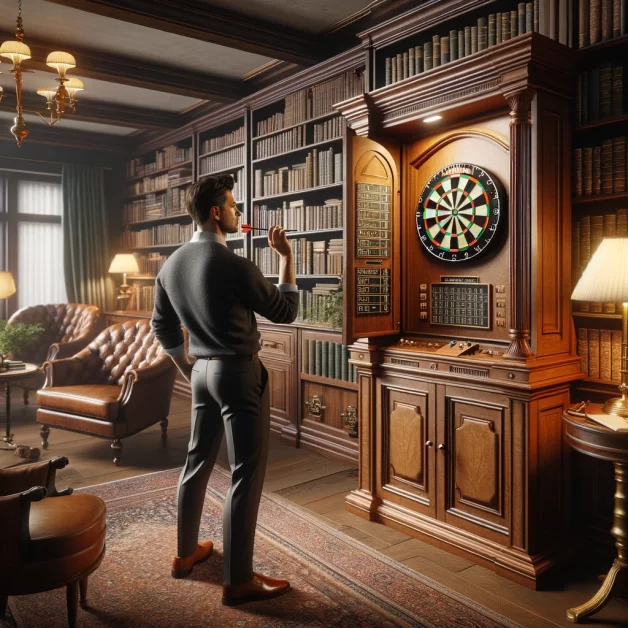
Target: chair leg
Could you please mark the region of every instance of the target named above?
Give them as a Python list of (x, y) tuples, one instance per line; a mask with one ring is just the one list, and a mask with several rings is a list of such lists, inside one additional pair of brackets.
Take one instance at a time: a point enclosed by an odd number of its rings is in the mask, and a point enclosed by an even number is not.
[(78, 581), (74, 581), (67, 585), (66, 596), (67, 606), (68, 622), (69, 628), (75, 628), (76, 623), (79, 591), (79, 585)]
[(23, 399), (24, 405), (28, 405), (29, 403), (29, 390), (26, 388), (24, 388), (23, 391)]
[(48, 439), (50, 431), (49, 427), (47, 425), (43, 424), (40, 429), (41, 443), (43, 449), (47, 449), (48, 447)]
[(88, 579), (87, 577), (79, 581), (80, 604), (82, 608), (87, 607), (87, 597)]
[(123, 445), (120, 439), (115, 439), (111, 445), (111, 448), (115, 451), (115, 456), (113, 461), (114, 465), (119, 466), (121, 462), (121, 457)]
[(168, 423), (168, 419), (166, 416), (160, 423), (161, 429), (161, 433), (162, 441), (166, 441), (168, 437), (167, 433)]
[(4, 595), (0, 595), (0, 618), (4, 618), (6, 616), (6, 612), (8, 600), (8, 596)]

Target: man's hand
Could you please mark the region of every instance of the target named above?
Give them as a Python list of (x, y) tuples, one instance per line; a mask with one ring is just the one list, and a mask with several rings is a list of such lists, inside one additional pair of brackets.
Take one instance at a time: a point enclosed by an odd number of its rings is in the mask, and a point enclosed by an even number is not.
[(196, 360), (196, 358), (190, 356), (184, 352), (176, 356), (171, 357), (187, 382), (191, 384), (191, 378), (192, 368)]
[(272, 226), (268, 233), (268, 240), (270, 247), (276, 251), (282, 256), (288, 256), (292, 254), (292, 250), (284, 229), (278, 226)]

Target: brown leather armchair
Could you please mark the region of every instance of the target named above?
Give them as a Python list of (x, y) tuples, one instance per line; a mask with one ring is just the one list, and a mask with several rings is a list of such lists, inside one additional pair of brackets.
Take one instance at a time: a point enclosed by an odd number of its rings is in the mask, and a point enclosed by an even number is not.
[[(23, 308), (14, 313), (8, 321), (9, 326), (16, 323), (33, 324), (39, 324), (45, 329), (38, 341), (23, 352), (12, 357), (23, 361), (41, 365), (47, 360), (58, 359), (71, 356), (86, 347), (89, 342), (93, 340), (104, 327), (101, 317), (100, 309), (93, 305), (69, 303), (63, 304), (38, 305)], [(20, 383), (24, 390), (24, 403), (28, 405), (28, 391), (40, 388), (43, 384), (43, 374)]]
[(4, 617), (9, 596), (37, 593), (67, 586), (67, 607), (69, 628), (75, 627), (79, 594), (82, 606), (86, 606), (87, 578), (101, 563), (105, 550), (106, 522), (106, 506), (100, 498), (89, 494), (72, 495), (72, 488), (58, 493), (55, 488), (55, 472), (68, 464), (67, 458), (58, 457), (49, 461), (0, 470), (0, 519), (2, 523), (0, 538), (0, 616)]
[(148, 320), (129, 320), (106, 329), (86, 348), (71, 358), (48, 361), (43, 365), (46, 379), (44, 388), (38, 391), (36, 421), (42, 425), (40, 431), (43, 449), (48, 447), (49, 425), (113, 440), (111, 447), (115, 450), (114, 465), (121, 462), (122, 443), (120, 439), (134, 434), (156, 423), (161, 422), (162, 440), (166, 441), (169, 410), (176, 372), (176, 367), (153, 334)]

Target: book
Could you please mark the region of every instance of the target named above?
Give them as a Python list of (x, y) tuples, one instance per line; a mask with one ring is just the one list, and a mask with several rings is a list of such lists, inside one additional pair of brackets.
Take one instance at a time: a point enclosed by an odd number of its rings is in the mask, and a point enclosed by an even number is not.
[(593, 414), (587, 413), (586, 417), (616, 432), (628, 432), (628, 420), (622, 417), (604, 413)]
[(586, 376), (589, 372), (588, 343), (588, 328), (578, 328), (577, 333), (577, 352), (580, 357), (581, 370)]
[(600, 379), (610, 382), (611, 380), (611, 368), (612, 364), (611, 357), (611, 330), (603, 329), (599, 331), (600, 337), (600, 368), (599, 366)]
[(579, 0), (578, 11), (579, 9), (578, 28), (578, 37), (579, 49), (589, 45), (589, 0)]

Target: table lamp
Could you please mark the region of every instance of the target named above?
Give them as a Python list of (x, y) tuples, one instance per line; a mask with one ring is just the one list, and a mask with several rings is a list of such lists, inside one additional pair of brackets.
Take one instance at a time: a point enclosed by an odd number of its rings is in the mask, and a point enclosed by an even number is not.
[(7, 298), (11, 296), (16, 293), (16, 288), (14, 279), (11, 273), (7, 271), (0, 271), (0, 298)]
[(572, 300), (581, 301), (611, 303), (623, 303), (621, 360), (621, 382), (619, 386), (620, 397), (607, 400), (603, 407), (603, 412), (628, 418), (628, 261), (628, 238), (605, 238), (600, 244), (586, 267), (571, 296)]
[(119, 288), (120, 292), (117, 298), (120, 303), (119, 309), (125, 310), (132, 292), (127, 282), (127, 273), (139, 273), (139, 268), (138, 264), (133, 254), (116, 254), (110, 266), (109, 271), (110, 274), (121, 273), (123, 274), (123, 281)]

